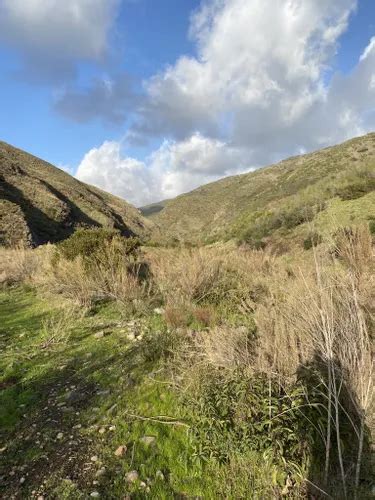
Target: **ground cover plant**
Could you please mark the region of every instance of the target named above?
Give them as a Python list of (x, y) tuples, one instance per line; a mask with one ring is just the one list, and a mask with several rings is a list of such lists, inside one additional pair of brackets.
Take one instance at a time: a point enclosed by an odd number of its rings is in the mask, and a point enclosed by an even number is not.
[(0, 249), (0, 348), (0, 456), (1, 496), (5, 498), (250, 498), (371, 498), (373, 462), (371, 450), (375, 419), (373, 389), (374, 263), (373, 237), (367, 225), (334, 228), (329, 235), (316, 237), (312, 227), (310, 243), (285, 253), (229, 243), (196, 248), (140, 247), (139, 242), (105, 230), (78, 231), (62, 244), (31, 249)]

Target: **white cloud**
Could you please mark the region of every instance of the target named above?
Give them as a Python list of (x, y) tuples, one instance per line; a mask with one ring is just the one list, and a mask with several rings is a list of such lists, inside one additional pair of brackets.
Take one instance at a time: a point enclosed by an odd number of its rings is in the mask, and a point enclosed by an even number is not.
[[(302, 151), (309, 151), (364, 133), (375, 126), (375, 87), (374, 83), (375, 53), (375, 37), (370, 40), (352, 71), (345, 75), (334, 72), (331, 66), (338, 49), (340, 37), (348, 27), (350, 16), (356, 7), (356, 0), (206, 0), (192, 18), (190, 34), (197, 47), (197, 57), (181, 57), (174, 64), (145, 82), (145, 98), (139, 105), (136, 122), (127, 137), (136, 140), (159, 137), (166, 142), (141, 166), (143, 187), (136, 196), (130, 191), (128, 198), (139, 204), (175, 195), (221, 176), (236, 173), (247, 167), (263, 165)], [(120, 173), (116, 173), (104, 187), (126, 197), (125, 190), (117, 190), (117, 180)], [(94, 183), (99, 182), (99, 177), (90, 177)]]
[(336, 51), (338, 39), (347, 27), (349, 16), (355, 6), (356, 0), (257, 0), (213, 0), (204, 2), (202, 8), (192, 17), (191, 34), (197, 45), (198, 57), (182, 57), (172, 66), (146, 83), (149, 100), (141, 111), (141, 118), (135, 129), (135, 134), (169, 134), (181, 139), (186, 137), (196, 130), (211, 135), (229, 132), (234, 140), (244, 146), (256, 141), (265, 133), (271, 137), (273, 130), (291, 128), (305, 116), (316, 102), (324, 98), (323, 74)]
[(204, 183), (215, 180), (229, 173), (239, 172), (250, 169), (246, 162), (247, 152), (236, 148), (231, 148), (221, 141), (209, 139), (195, 133), (190, 139), (180, 142), (167, 141), (144, 162), (126, 156), (121, 153), (121, 146), (119, 142), (105, 142), (98, 148), (94, 148), (86, 154), (78, 168), (76, 178), (111, 192), (129, 201), (137, 206), (143, 205), (163, 199), (173, 197), (187, 190), (193, 189)]
[(76, 60), (85, 59), (99, 59), (106, 53), (108, 32), (113, 22), (119, 0), (0, 0), (0, 40), (4, 43), (19, 50), (23, 56), (26, 68), (25, 73), (31, 78), (37, 78), (37, 73), (41, 73), (39, 79), (57, 77), (74, 73), (74, 64)]

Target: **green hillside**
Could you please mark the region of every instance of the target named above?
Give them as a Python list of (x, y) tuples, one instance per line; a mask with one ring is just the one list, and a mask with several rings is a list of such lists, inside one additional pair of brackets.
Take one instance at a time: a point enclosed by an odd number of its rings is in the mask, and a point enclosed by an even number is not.
[(105, 227), (116, 228), (125, 236), (135, 235), (144, 237), (148, 235), (152, 223), (144, 218), (137, 209), (121, 199), (81, 182), (50, 164), (0, 141), (0, 244), (11, 245), (23, 244), (35, 246), (43, 243), (59, 241), (67, 237), (78, 227)]
[[(246, 174), (225, 178), (168, 201), (162, 210), (152, 212), (147, 215), (159, 226), (154, 235), (155, 239), (161, 241), (178, 239), (198, 243), (234, 238), (247, 241), (257, 246), (264, 245), (271, 241), (286, 240), (291, 239), (303, 242), (310, 234), (312, 221), (318, 231), (324, 231), (333, 225), (350, 223), (375, 218), (375, 132), (365, 136), (353, 139), (339, 145), (308, 154), (287, 159), (277, 164)], [(155, 205), (163, 206), (164, 202)]]

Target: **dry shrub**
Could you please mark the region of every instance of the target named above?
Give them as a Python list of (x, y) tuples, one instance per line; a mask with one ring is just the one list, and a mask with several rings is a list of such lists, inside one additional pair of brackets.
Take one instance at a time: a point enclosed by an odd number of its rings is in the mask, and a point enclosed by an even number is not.
[(189, 317), (190, 315), (188, 310), (185, 305), (177, 305), (173, 306), (171, 305), (166, 305), (164, 312), (164, 318), (168, 326), (175, 329), (180, 328), (186, 327), (189, 322)]
[(97, 297), (94, 275), (88, 273), (81, 256), (72, 261), (61, 259), (51, 262), (50, 260), (45, 267), (43, 272), (35, 278), (35, 283), (45, 291), (54, 295), (60, 295), (77, 305), (85, 307), (89, 307)]
[(197, 335), (195, 339), (195, 343), (198, 356), (203, 363), (217, 368), (235, 369), (239, 367), (246, 367), (250, 366), (253, 356), (254, 345), (250, 338), (249, 333), (246, 327), (229, 328), (222, 326), (213, 329), (207, 332), (203, 332)]
[[(324, 484), (327, 484), (332, 454), (339, 462), (343, 497), (347, 497), (347, 463), (355, 470), (354, 491), (358, 490), (366, 424), (372, 425), (374, 406), (374, 366), (373, 349), (370, 331), (372, 321), (370, 308), (364, 307), (374, 299), (374, 263), (372, 246), (367, 230), (361, 228), (337, 233), (337, 251), (334, 256), (315, 252), (313, 265), (300, 269), (279, 286), (275, 283), (272, 289), (272, 299), (269, 304), (257, 309), (256, 315), (259, 337), (259, 347), (256, 365), (261, 370), (290, 377), (303, 369), (318, 378), (323, 398), (327, 406), (327, 427), (323, 436), (326, 452), (324, 471)], [(341, 429), (350, 426), (357, 440), (357, 457), (354, 461), (345, 455), (348, 451), (342, 447)], [(356, 444), (352, 438), (351, 449)], [(333, 450), (333, 441), (337, 448)]]
[(204, 326), (204, 327), (208, 327), (212, 326), (216, 323), (217, 319), (217, 314), (215, 310), (211, 307), (206, 307), (198, 306), (194, 308), (193, 307), (192, 314), (193, 318), (200, 324)]
[(0, 285), (11, 285), (29, 282), (37, 271), (41, 264), (42, 253), (38, 250), (35, 250), (23, 248), (18, 248), (13, 249), (5, 248), (0, 248)]
[(232, 328), (225, 326), (217, 326), (207, 331), (195, 332), (191, 332), (190, 337), (190, 342), (185, 344), (182, 350), (179, 354), (179, 365), (185, 375), (186, 380), (190, 383), (193, 377), (200, 379), (207, 369), (219, 369), (234, 370), (240, 367), (244, 369), (250, 368), (253, 358), (254, 351), (253, 340), (247, 328), (243, 327)]
[(372, 236), (367, 226), (361, 226), (350, 228), (342, 228), (336, 233), (335, 244), (335, 252), (338, 257), (343, 260), (348, 269), (354, 273), (356, 277), (360, 277), (373, 264), (374, 253), (372, 243)]
[(198, 304), (205, 301), (214, 302), (218, 300), (224, 295), (227, 285), (221, 256), (208, 249), (181, 249), (177, 251), (172, 250), (153, 255), (151, 258), (151, 269), (161, 292), (167, 304), (184, 303), (194, 302)]
[(144, 303), (150, 296), (150, 288), (147, 282), (139, 280), (138, 271), (139, 267), (134, 262), (130, 263), (126, 255), (120, 255), (117, 249), (109, 242), (99, 257), (96, 256), (95, 261), (89, 262), (85, 258), (78, 256), (73, 260), (68, 260), (62, 257), (57, 258), (53, 255), (43, 273), (38, 277), (38, 284), (50, 293), (61, 295), (80, 306), (89, 307), (96, 301), (106, 299), (115, 300), (122, 304), (137, 306)]
[[(167, 304), (185, 304), (194, 303), (198, 305), (216, 304), (222, 301), (241, 305), (244, 299), (248, 300), (250, 288), (256, 293), (255, 283), (260, 290), (265, 277), (269, 279), (272, 274), (276, 259), (274, 255), (266, 251), (247, 250), (223, 246), (215, 246), (196, 249), (178, 249), (157, 250), (149, 253), (148, 258), (153, 275), (164, 299)], [(259, 276), (259, 283), (255, 282)]]

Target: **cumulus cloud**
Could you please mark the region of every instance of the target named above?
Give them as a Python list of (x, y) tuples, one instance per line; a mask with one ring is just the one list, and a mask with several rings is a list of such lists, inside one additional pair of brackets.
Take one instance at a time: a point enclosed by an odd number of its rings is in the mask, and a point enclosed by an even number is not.
[[(356, 0), (206, 0), (192, 17), (190, 34), (196, 46), (196, 57), (183, 56), (170, 66), (144, 83), (145, 96), (136, 110), (136, 118), (127, 136), (130, 141), (138, 141), (158, 137), (166, 141), (143, 165), (145, 182), (148, 186), (144, 199), (153, 201), (185, 191), (201, 183), (254, 166), (270, 163), (286, 156), (322, 147), (365, 132), (375, 126), (375, 40), (371, 39), (351, 72), (345, 75), (335, 72), (332, 65), (339, 46), (340, 37), (346, 30), (352, 14), (356, 7)], [(117, 176), (107, 188), (116, 189)]]
[(59, 80), (62, 76), (66, 77), (75, 75), (75, 61), (86, 59), (98, 60), (105, 54), (107, 47), (107, 35), (114, 19), (119, 0), (0, 0), (0, 41), (16, 49), (22, 54), (24, 63), (23, 74), (26, 78), (39, 81), (52, 80)]
[(120, 143), (115, 141), (103, 143), (99, 148), (94, 148), (86, 154), (79, 166), (76, 175), (78, 179), (111, 192), (129, 201), (137, 206), (141, 206), (159, 200), (173, 197), (185, 191), (195, 188), (204, 183), (212, 181), (230, 173), (238, 173), (249, 169), (246, 159), (247, 152), (240, 149), (230, 147), (221, 141), (209, 139), (199, 134), (194, 134), (190, 139), (181, 142), (165, 141), (158, 150), (151, 155), (143, 163), (122, 153)]

